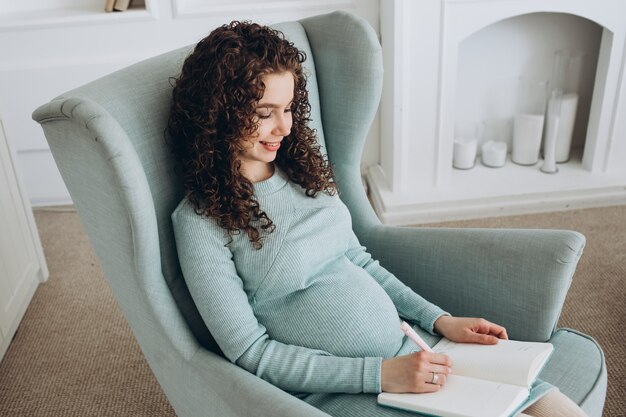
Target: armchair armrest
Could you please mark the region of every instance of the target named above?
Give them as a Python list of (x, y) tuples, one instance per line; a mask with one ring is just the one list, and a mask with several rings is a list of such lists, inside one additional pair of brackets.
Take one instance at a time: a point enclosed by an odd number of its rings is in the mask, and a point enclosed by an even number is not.
[(511, 339), (542, 341), (548, 340), (555, 328), (576, 266), (585, 244), (585, 237), (578, 232), (558, 230), (415, 228), (379, 226), (371, 229), (363, 241), (371, 253), (385, 267), (420, 295), (454, 315), (483, 317), (506, 327)]
[(187, 416), (213, 415), (227, 417), (255, 416), (264, 417), (289, 417), (293, 416), (312, 417), (329, 417), (329, 415), (262, 379), (233, 364), (224, 358), (204, 349), (200, 348), (188, 363), (178, 383), (177, 390), (186, 390), (185, 394), (176, 396), (178, 400), (186, 398), (193, 399), (180, 404), (176, 409), (178, 414), (182, 417), (181, 410)]

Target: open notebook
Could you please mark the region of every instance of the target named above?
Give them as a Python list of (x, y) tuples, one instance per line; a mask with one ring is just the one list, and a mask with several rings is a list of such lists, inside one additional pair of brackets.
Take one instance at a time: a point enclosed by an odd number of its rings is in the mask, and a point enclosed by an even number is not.
[(549, 343), (527, 342), (501, 340), (495, 345), (487, 345), (456, 343), (444, 338), (432, 349), (436, 352), (447, 354), (452, 360), (452, 371), (442, 389), (435, 393), (409, 394), (382, 393), (378, 395), (378, 404), (417, 412), (427, 415), (446, 417), (507, 417), (514, 413), (529, 396), (531, 386), (553, 351), (553, 346)]

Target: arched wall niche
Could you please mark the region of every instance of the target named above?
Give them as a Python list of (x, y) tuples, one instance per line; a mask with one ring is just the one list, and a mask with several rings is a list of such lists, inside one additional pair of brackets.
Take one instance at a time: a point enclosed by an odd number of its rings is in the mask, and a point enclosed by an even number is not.
[[(612, 138), (615, 119), (611, 109), (618, 105), (616, 92), (621, 86), (621, 63), (624, 53), (624, 30), (618, 16), (608, 7), (591, 7), (588, 2), (574, 1), (569, 2), (551, 1), (503, 1), (499, 2), (483, 1), (450, 0), (442, 2), (441, 76), (439, 96), (437, 145), (434, 156), (437, 162), (433, 185), (437, 187), (445, 186), (453, 181), (451, 166), (455, 123), (465, 119), (457, 105), (459, 97), (459, 73), (465, 69), (460, 64), (463, 43), (493, 28), (535, 17), (560, 20), (567, 19), (586, 23), (594, 32), (591, 42), (585, 41), (588, 51), (586, 59), (586, 102), (579, 103), (579, 115), (581, 120), (577, 123), (575, 147), (584, 147), (584, 152), (577, 157), (585, 170), (595, 173), (608, 172), (611, 149), (615, 144)], [(539, 75), (550, 73), (552, 60), (543, 58), (538, 71)], [(508, 83), (508, 95), (516, 94), (515, 84)], [(532, 36), (534, 31), (529, 30), (527, 35)], [(539, 51), (545, 45), (538, 44)], [(503, 109), (510, 108), (508, 103)]]
[[(572, 146), (576, 151), (573, 157), (581, 161), (588, 124), (599, 54), (604, 28), (592, 20), (569, 13), (533, 12), (506, 18), (492, 23), (467, 35), (459, 42), (454, 119), (456, 125), (471, 124), (479, 127), (481, 140), (497, 140), (507, 142), (510, 153), (511, 148), (512, 124), (519, 87), (519, 77), (550, 81), (555, 51), (563, 49), (580, 51), (584, 53), (583, 65), (578, 86), (579, 101)], [(597, 78), (599, 83), (603, 83), (606, 73)]]

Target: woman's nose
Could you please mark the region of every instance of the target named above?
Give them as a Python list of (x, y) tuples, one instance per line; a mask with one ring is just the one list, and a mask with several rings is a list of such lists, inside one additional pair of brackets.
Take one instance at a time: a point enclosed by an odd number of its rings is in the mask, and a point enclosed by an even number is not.
[(278, 116), (276, 120), (276, 124), (274, 128), (274, 134), (278, 136), (286, 136), (290, 133), (292, 122), (291, 113), (283, 113)]

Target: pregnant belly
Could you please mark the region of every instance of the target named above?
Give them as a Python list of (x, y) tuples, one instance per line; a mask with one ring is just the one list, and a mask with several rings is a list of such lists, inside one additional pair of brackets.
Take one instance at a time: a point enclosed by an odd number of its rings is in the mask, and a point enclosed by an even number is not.
[(404, 338), (399, 326), (400, 321), (396, 308), (387, 294), (370, 275), (360, 268), (356, 268), (348, 274), (330, 274), (319, 277), (308, 287), (267, 303), (256, 304), (255, 313), (261, 324), (265, 326), (271, 339), (288, 344), (322, 350), (336, 356), (357, 357), (392, 357), (401, 347)]

